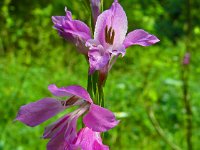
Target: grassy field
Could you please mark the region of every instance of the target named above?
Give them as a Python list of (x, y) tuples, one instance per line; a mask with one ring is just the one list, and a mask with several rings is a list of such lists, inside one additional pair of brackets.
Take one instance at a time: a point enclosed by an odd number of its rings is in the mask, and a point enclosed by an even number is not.
[[(182, 56), (180, 55), (179, 46), (172, 49), (164, 49), (160, 50), (159, 45), (156, 46), (147, 48), (141, 48), (136, 46), (127, 50), (127, 55), (123, 58), (119, 58), (111, 71), (106, 84), (105, 91), (106, 107), (115, 112), (121, 121), (120, 124), (105, 135), (105, 143), (109, 144), (112, 149), (121, 149), (125, 150), (132, 149), (171, 149), (157, 133), (149, 117), (149, 107), (153, 111), (156, 118), (160, 125), (163, 129), (166, 137), (184, 149), (186, 148), (185, 137), (185, 117), (184, 104), (182, 98), (182, 82), (180, 78)], [(51, 119), (38, 127), (32, 128), (25, 126), (18, 122), (13, 121), (20, 106), (47, 96), (51, 96), (46, 87), (52, 83), (62, 86), (76, 84), (86, 87), (86, 80), (88, 64), (85, 62), (84, 57), (77, 55), (76, 51), (70, 47), (64, 51), (58, 51), (61, 55), (58, 57), (51, 57), (48, 52), (44, 60), (43, 56), (36, 59), (30, 56), (30, 65), (27, 65), (24, 58), (10, 54), (7, 57), (1, 58), (0, 91), (1, 106), (0, 104), (1, 122), (0, 149), (4, 150), (19, 149), (44, 149), (47, 141), (40, 139), (45, 126), (56, 119), (56, 117)], [(192, 100), (193, 120), (193, 140), (196, 150), (199, 146), (198, 141), (200, 134), (198, 125), (200, 120), (198, 117), (200, 104), (198, 100), (198, 87), (199, 79), (191, 76), (190, 88)], [(200, 68), (191, 66), (190, 69), (193, 74), (197, 74)]]

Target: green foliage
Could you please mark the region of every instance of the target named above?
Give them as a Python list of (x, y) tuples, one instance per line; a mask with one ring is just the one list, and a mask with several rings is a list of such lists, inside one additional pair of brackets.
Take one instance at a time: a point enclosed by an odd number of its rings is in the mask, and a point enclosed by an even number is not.
[[(105, 88), (105, 106), (115, 112), (121, 121), (117, 127), (105, 134), (105, 143), (109, 145), (112, 150), (119, 150), (144, 149), (149, 150), (162, 149), (167, 150), (171, 149), (157, 133), (150, 120), (148, 113), (148, 107), (153, 108), (156, 117), (160, 125), (163, 129), (168, 139), (183, 149), (186, 149), (185, 135), (186, 115), (182, 98), (182, 88), (183, 84), (181, 78), (182, 60), (184, 55), (187, 50), (185, 43), (187, 38), (186, 33), (187, 20), (186, 9), (186, 1), (174, 0), (157, 0), (153, 1), (135, 0), (120, 1), (126, 12), (129, 22), (129, 31), (138, 28), (142, 28), (158, 36), (161, 42), (155, 46), (149, 47), (143, 47), (135, 46), (127, 50), (126, 56), (117, 60), (109, 75)], [(87, 83), (87, 77), (88, 65), (83, 56), (77, 54), (74, 46), (60, 38), (52, 27), (51, 15), (65, 15), (64, 5), (73, 13), (74, 18), (82, 20), (89, 25), (90, 19), (87, 3), (83, 0), (70, 1), (70, 0), (63, 1), (53, 0), (48, 1), (43, 0), (37, 1), (25, 1), (4, 0), (0, 2), (0, 28), (0, 101), (1, 99), (0, 110), (1, 119), (0, 126), (0, 150), (22, 150), (27, 149), (31, 150), (40, 149), (44, 149), (47, 141), (40, 138), (46, 125), (56, 120), (56, 116), (40, 126), (33, 128), (28, 127), (18, 122), (13, 122), (14, 119), (20, 106), (37, 100), (47, 96), (51, 96), (47, 89), (48, 84), (54, 83), (60, 86), (79, 84), (86, 87)], [(192, 21), (190, 50), (191, 56), (191, 62), (189, 66), (189, 96), (191, 101), (193, 114), (192, 120), (193, 124), (193, 132), (192, 142), (196, 150), (200, 148), (199, 140), (200, 136), (200, 121), (199, 117), (200, 111), (199, 93), (200, 55), (198, 49), (200, 42), (199, 11), (200, 1), (193, 1), (191, 7)], [(108, 8), (113, 1), (105, 1), (105, 8)]]

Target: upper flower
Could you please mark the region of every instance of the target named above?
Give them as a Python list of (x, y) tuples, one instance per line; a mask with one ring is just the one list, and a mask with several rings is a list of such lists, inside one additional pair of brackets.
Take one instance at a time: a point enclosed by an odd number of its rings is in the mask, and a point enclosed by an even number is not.
[(107, 67), (105, 70), (107, 70), (111, 68), (113, 62), (111, 61), (114, 57), (118, 57), (120, 54), (125, 55), (125, 49), (132, 45), (136, 45), (147, 46), (157, 43), (159, 40), (156, 36), (152, 35), (145, 31), (141, 29), (138, 29), (131, 32), (127, 35), (126, 35), (128, 27), (128, 23), (126, 15), (122, 7), (118, 2), (119, 1), (115, 0), (112, 5), (110, 9), (106, 10), (99, 15), (96, 23), (94, 35), (94, 39), (91, 39), (86, 42), (86, 46), (90, 49), (88, 53), (90, 65), (90, 73), (92, 73), (96, 70), (101, 70)]
[(62, 37), (76, 45), (80, 53), (87, 55), (88, 50), (89, 49), (85, 47), (85, 42), (89, 39), (91, 38), (90, 28), (83, 22), (78, 20), (74, 20), (73, 21), (71, 12), (66, 9), (68, 8), (65, 8), (66, 14), (66, 16), (52, 16), (52, 20), (54, 24), (54, 27)]
[(63, 150), (65, 146), (69, 149), (73, 149), (72, 148), (76, 142), (77, 137), (77, 133), (76, 129), (77, 119), (82, 115), (84, 115), (83, 120), (83, 124), (91, 130), (95, 132), (104, 132), (112, 128), (118, 124), (118, 122), (115, 118), (114, 114), (110, 111), (95, 104), (93, 102), (88, 93), (85, 89), (80, 86), (70, 86), (66, 87), (58, 88), (54, 85), (49, 85), (49, 89), (53, 95), (59, 97), (63, 97), (67, 96), (70, 97), (66, 100), (58, 100), (54, 98), (45, 98), (40, 100), (33, 103), (28, 104), (21, 107), (16, 118), (18, 120), (24, 123), (29, 126), (35, 126), (43, 122), (69, 107), (78, 106), (76, 110), (64, 116), (57, 121), (46, 127), (43, 137), (46, 138), (50, 138), (50, 142), (46, 145), (48, 150), (54, 150), (56, 147), (59, 150)]

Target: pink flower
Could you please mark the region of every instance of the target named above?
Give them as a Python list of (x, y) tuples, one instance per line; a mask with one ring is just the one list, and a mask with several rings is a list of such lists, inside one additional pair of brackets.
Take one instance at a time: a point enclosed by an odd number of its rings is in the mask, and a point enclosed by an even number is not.
[(137, 29), (131, 32), (126, 35), (128, 27), (128, 23), (126, 15), (122, 7), (118, 2), (119, 1), (115, 0), (112, 5), (110, 9), (106, 10), (99, 15), (96, 23), (94, 35), (94, 39), (90, 39), (86, 42), (86, 46), (90, 49), (88, 53), (90, 66), (90, 73), (91, 75), (94, 71), (99, 70), (106, 72), (111, 68), (116, 59), (120, 54), (123, 56), (125, 55), (125, 49), (133, 45), (149, 46), (158, 42), (159, 42), (159, 40), (156, 36), (152, 35), (145, 31), (141, 29)]
[(59, 97), (64, 97), (68, 96), (69, 98), (65, 100), (60, 100), (53, 98), (45, 98), (35, 102), (22, 106), (19, 111), (16, 119), (24, 123), (29, 126), (34, 126), (38, 125), (59, 113), (59, 112), (63, 111), (68, 108), (74, 106), (79, 106), (76, 110), (64, 116), (57, 121), (53, 123), (46, 127), (42, 138), (51, 138), (47, 145), (47, 150), (63, 150), (65, 146), (70, 150), (74, 145), (77, 138), (77, 133), (76, 129), (77, 119), (83, 114), (83, 122), (88, 129), (91, 134), (90, 130), (97, 132), (104, 132), (116, 126), (120, 122), (116, 120), (114, 114), (110, 111), (95, 104), (93, 102), (88, 93), (85, 89), (80, 86), (71, 86), (58, 88), (54, 85), (50, 85), (48, 88), (53, 95)]

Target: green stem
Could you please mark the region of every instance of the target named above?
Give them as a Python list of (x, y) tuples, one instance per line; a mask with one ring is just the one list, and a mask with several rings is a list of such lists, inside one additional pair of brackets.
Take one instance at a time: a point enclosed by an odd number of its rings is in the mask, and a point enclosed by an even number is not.
[(104, 0), (101, 0), (101, 10), (103, 13), (104, 7)]
[(97, 71), (91, 75), (88, 75), (87, 90), (91, 96), (91, 97), (94, 101), (94, 103), (103, 107), (104, 105), (104, 99), (103, 86), (99, 81), (99, 74)]
[(189, 98), (188, 89), (188, 76), (186, 67), (187, 67), (189, 66), (184, 66), (182, 73), (182, 79), (183, 85), (182, 89), (183, 93), (183, 100), (185, 105), (186, 115), (186, 136), (187, 148), (188, 150), (192, 150), (192, 111), (190, 102)]
[[(186, 114), (186, 136), (187, 148), (188, 150), (192, 150), (193, 149), (192, 140), (192, 117), (191, 100), (189, 98), (189, 93), (188, 89), (189, 89), (188, 83), (189, 79), (189, 64), (187, 65), (183, 65), (181, 73), (182, 80), (183, 84), (182, 88), (183, 96), (183, 101), (185, 106)], [(192, 26), (191, 9), (191, 0), (186, 0), (186, 19), (187, 23), (186, 34), (186, 52), (192, 53), (191, 52), (191, 47), (190, 43), (191, 39)]]
[(165, 142), (174, 150), (180, 150), (180, 148), (173, 143), (166, 137), (164, 132), (162, 128), (160, 126), (157, 120), (156, 119), (156, 118), (153, 111), (151, 107), (149, 107), (148, 110), (148, 114), (149, 118), (152, 123), (152, 124), (154, 127), (154, 128), (158, 134), (159, 135), (160, 135)]
[(93, 97), (93, 88), (92, 79), (92, 75), (88, 74), (87, 88), (87, 90), (93, 100), (94, 95)]

